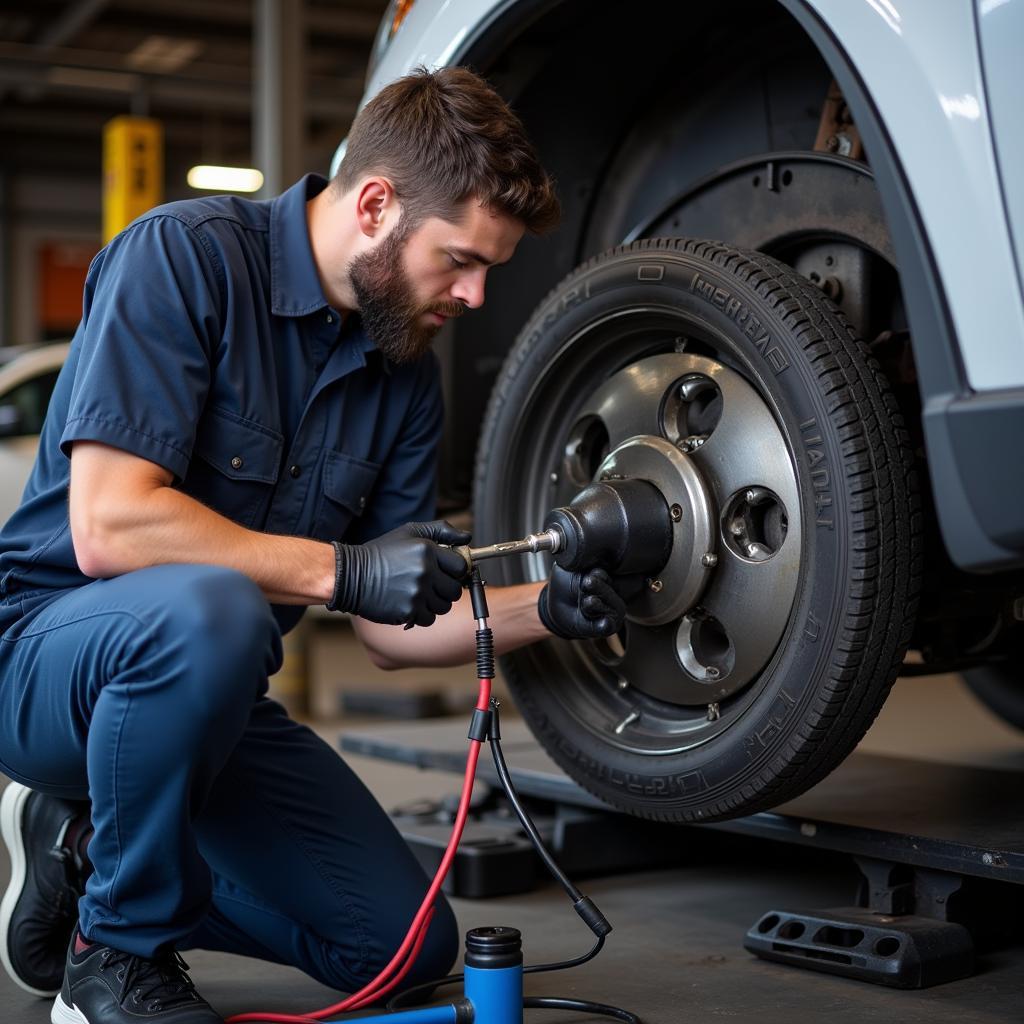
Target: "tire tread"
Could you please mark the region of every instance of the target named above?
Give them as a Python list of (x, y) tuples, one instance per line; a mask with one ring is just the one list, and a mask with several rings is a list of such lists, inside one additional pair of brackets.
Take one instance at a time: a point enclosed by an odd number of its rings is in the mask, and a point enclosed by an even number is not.
[[(899, 671), (914, 626), (922, 573), (923, 526), (908, 431), (880, 365), (841, 313), (820, 290), (794, 270), (761, 253), (736, 249), (719, 242), (683, 239), (643, 239), (590, 258), (550, 292), (538, 307), (541, 312), (572, 284), (608, 262), (637, 253), (672, 252), (705, 259), (752, 289), (782, 320), (803, 349), (839, 438), (852, 525), (848, 579), (829, 669), (800, 725), (792, 731), (784, 748), (737, 792), (727, 793), (697, 809), (677, 804), (638, 803), (622, 809), (664, 821), (704, 821), (754, 812), (792, 799), (829, 774), (849, 753), (875, 719)], [(481, 433), (475, 485), (477, 495), (482, 493), (487, 462), (511, 386), (529, 362), (531, 348), (518, 344), (511, 350), (488, 408)], [(503, 658), (503, 667), (514, 690), (518, 690), (515, 663)], [(602, 799), (616, 804), (607, 792), (589, 786), (584, 775), (579, 781)], [(538, 736), (551, 753), (555, 736)]]

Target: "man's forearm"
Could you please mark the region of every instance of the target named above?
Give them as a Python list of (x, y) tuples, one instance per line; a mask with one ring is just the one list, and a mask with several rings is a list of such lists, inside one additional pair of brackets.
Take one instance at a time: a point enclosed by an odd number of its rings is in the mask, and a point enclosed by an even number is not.
[(172, 563), (197, 563), (219, 565), (242, 572), (257, 583), (270, 601), (289, 604), (324, 604), (331, 598), (334, 576), (334, 554), (331, 545), (304, 538), (271, 535), (245, 529), (187, 495), (167, 486), (141, 493), (83, 526), (75, 541), (81, 567), (88, 576), (109, 577), (153, 565)]
[[(389, 669), (417, 666), (455, 666), (472, 662), (475, 657), (475, 624), (469, 594), (465, 592), (447, 615), (440, 616), (431, 627), (405, 630), (400, 626), (387, 626), (361, 619), (354, 620), (357, 631), (377, 666)], [(496, 653), (500, 654), (551, 636), (536, 614), (537, 600), (544, 582), (488, 588), (487, 597)]]

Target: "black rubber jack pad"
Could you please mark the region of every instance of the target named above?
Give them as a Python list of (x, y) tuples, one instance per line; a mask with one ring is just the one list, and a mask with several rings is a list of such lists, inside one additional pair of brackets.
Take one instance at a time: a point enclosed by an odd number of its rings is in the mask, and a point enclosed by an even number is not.
[(812, 913), (774, 910), (764, 915), (747, 933), (744, 944), (746, 949), (761, 958), (901, 989), (925, 988), (970, 976), (974, 970), (974, 943), (968, 930), (961, 925), (918, 916), (891, 916), (874, 913), (864, 908), (832, 908)]
[[(469, 821), (442, 889), (448, 896), (475, 899), (523, 893), (533, 890), (546, 877), (533, 845), (517, 828)], [(427, 875), (433, 877), (440, 864), (451, 835), (451, 823), (392, 817), (393, 821)]]

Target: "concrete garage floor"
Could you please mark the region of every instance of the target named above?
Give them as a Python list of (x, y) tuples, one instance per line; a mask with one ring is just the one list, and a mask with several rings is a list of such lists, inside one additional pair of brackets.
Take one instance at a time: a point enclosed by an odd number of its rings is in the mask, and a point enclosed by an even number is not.
[[(600, 958), (582, 969), (527, 979), (529, 993), (593, 999), (630, 1008), (650, 1024), (726, 1019), (771, 1024), (826, 1021), (835, 1024), (874, 1022), (983, 1024), (1024, 1020), (1024, 927), (1017, 947), (985, 955), (975, 978), (923, 991), (901, 992), (759, 961), (742, 950), (743, 933), (762, 912), (775, 907), (820, 908), (852, 903), (856, 873), (847, 857), (709, 833), (697, 834), (685, 863), (672, 870), (588, 880), (581, 888), (595, 899), (616, 928)], [(869, 752), (985, 766), (1024, 773), (1024, 737), (991, 717), (965, 692), (956, 677), (901, 680), (861, 749)], [(198, 988), (224, 1016), (252, 1008), (294, 1012), (326, 1005), (336, 996), (292, 969), (201, 951), (186, 955)], [(484, 901), (454, 901), (462, 929), (485, 924), (510, 924), (524, 931), (527, 961), (536, 962), (572, 956), (589, 946), (589, 935), (571, 911), (561, 891), (551, 886), (528, 895)], [(456, 777), (355, 757), (349, 759), (386, 806), (453, 791)], [(0, 1024), (41, 1024), (49, 1020), (49, 1003), (26, 996), (3, 975), (0, 979)], [(577, 1014), (529, 1011), (526, 1018), (547, 1024), (591, 1024), (600, 1019)], [(317, 727), (333, 742), (342, 723)], [(10, 869), (3, 857), (0, 880)]]

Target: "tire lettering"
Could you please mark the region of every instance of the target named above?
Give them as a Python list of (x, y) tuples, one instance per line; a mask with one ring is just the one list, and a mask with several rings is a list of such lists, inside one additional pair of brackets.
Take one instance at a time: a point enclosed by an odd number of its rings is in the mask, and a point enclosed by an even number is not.
[(800, 429), (807, 455), (814, 496), (816, 515), (816, 525), (834, 531), (834, 520), (832, 514), (833, 500), (831, 492), (831, 476), (824, 449), (824, 440), (819, 434), (810, 432), (816, 430), (817, 425), (814, 417), (800, 423)]
[(594, 759), (581, 750), (564, 737), (559, 737), (558, 744), (560, 750), (579, 766), (589, 777), (636, 796), (651, 797), (675, 797), (692, 795), (707, 789), (707, 783), (701, 771), (694, 771), (678, 775), (654, 776), (642, 776), (636, 773), (626, 772)]
[(767, 723), (759, 729), (748, 735), (744, 741), (745, 750), (749, 758), (753, 759), (761, 750), (767, 749), (772, 740), (779, 735), (786, 719), (796, 704), (796, 700), (784, 690), (780, 690), (767, 715)]
[(638, 268), (637, 277), (637, 281), (661, 281), (664, 276), (664, 267), (659, 265), (642, 265)]
[(812, 613), (808, 613), (808, 617), (807, 622), (804, 628), (803, 635), (809, 643), (816, 643), (820, 632), (821, 623)]
[(591, 292), (589, 279), (585, 279), (578, 285), (565, 292), (559, 299), (556, 306), (544, 316), (538, 331), (546, 330), (556, 323), (568, 310), (590, 298)]
[(714, 285), (702, 278), (699, 272), (695, 272), (690, 282), (690, 291), (700, 296), (721, 310), (741, 328), (778, 376), (789, 366), (788, 359), (780, 347), (774, 343), (770, 334), (758, 318), (745, 306), (741, 300), (733, 296), (725, 289)]

